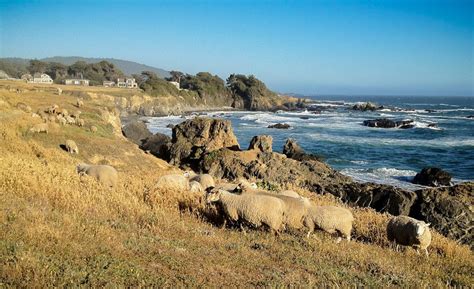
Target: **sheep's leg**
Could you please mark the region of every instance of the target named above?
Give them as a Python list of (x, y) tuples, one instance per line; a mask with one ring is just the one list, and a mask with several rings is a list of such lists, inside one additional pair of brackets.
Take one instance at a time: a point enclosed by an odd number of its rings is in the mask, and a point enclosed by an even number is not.
[(395, 251), (398, 252), (399, 252), (399, 246), (397, 243), (395, 246)]
[(419, 248), (414, 249), (416, 250), (417, 255), (420, 255)]
[(424, 249), (426, 257), (430, 257), (429, 256), (427, 248)]

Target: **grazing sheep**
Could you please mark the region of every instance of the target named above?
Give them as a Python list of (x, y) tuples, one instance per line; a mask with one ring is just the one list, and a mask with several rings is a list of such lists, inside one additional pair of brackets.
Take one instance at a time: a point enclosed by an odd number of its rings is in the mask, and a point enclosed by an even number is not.
[(208, 204), (216, 202), (221, 206), (227, 218), (234, 222), (241, 221), (248, 223), (257, 228), (263, 225), (269, 226), (270, 231), (278, 235), (283, 225), (285, 205), (283, 201), (277, 198), (271, 196), (255, 194), (248, 194), (238, 195), (219, 189), (211, 189), (207, 195), (206, 200)]
[[(354, 219), (352, 213), (347, 209), (341, 207), (331, 206), (310, 206), (308, 209), (307, 214), (304, 220), (305, 225), (309, 230), (307, 236), (308, 238), (315, 228), (318, 228), (331, 234), (337, 233), (344, 237), (350, 242), (351, 237), (352, 225)], [(337, 241), (340, 242), (340, 236)]]
[(202, 186), (199, 182), (195, 181), (191, 181), (190, 183), (189, 181), (189, 188), (190, 192), (196, 193), (200, 193), (205, 191), (204, 190)]
[(74, 154), (74, 153), (78, 154), (79, 152), (77, 145), (73, 140), (68, 139), (67, 141), (66, 139), (65, 145), (66, 149), (69, 153)]
[(47, 123), (38, 123), (40, 124), (35, 124), (34, 126), (30, 128), (29, 132), (34, 133), (44, 133), (48, 134), (48, 132), (49, 128)]
[(57, 116), (57, 117), (60, 124), (64, 126), (65, 125), (67, 124), (67, 120), (63, 117), (60, 115)]
[(91, 125), (90, 130), (92, 133), (96, 133), (98, 129), (97, 128), (96, 126), (92, 126)]
[(59, 88), (55, 88), (57, 89), (57, 94), (60, 95), (62, 94), (62, 89), (58, 87)]
[(47, 118), (48, 121), (51, 122), (56, 122), (57, 118), (55, 115), (49, 115)]
[(210, 187), (215, 187), (215, 183), (213, 178), (211, 175), (207, 174), (200, 174), (190, 179), (191, 181), (195, 181), (199, 182), (204, 190), (206, 190)]
[(388, 240), (392, 242), (395, 241), (398, 249), (398, 245), (410, 246), (416, 249), (417, 253), (419, 253), (419, 248), (425, 251), (426, 256), (428, 256), (428, 251), (427, 249), (431, 242), (431, 234), (429, 228), (430, 224), (407, 216), (399, 215), (401, 216), (394, 217), (388, 222), (387, 227), (387, 236)]
[(185, 191), (189, 190), (189, 180), (184, 175), (180, 174), (172, 174), (168, 175), (164, 175), (162, 176), (157, 180), (156, 187), (162, 189), (172, 189)]
[(25, 112), (30, 113), (32, 110), (30, 106), (22, 102), (18, 102), (20, 103), (17, 103), (17, 108)]
[(41, 116), (36, 113), (33, 113), (30, 115), (34, 118), (38, 118)]
[(82, 100), (78, 99), (77, 98), (76, 105), (78, 108), (79, 108), (83, 106), (84, 104)]
[(189, 179), (191, 180), (192, 179), (196, 177), (197, 176), (199, 175), (195, 173), (195, 172), (191, 170), (187, 170), (184, 172), (184, 176)]
[(79, 118), (82, 112), (78, 110), (77, 111), (70, 113), (70, 116), (74, 118)]
[(69, 116), (69, 114), (67, 110), (63, 108), (64, 109), (58, 110), (57, 109), (57, 114), (60, 114), (64, 117)]
[(49, 114), (55, 114), (57, 111), (59, 107), (58, 105), (54, 104), (53, 105), (47, 108), (45, 112), (47, 112)]
[(62, 116), (66, 119), (67, 124), (74, 124), (76, 123), (76, 119), (73, 118), (67, 115), (66, 116)]
[(104, 185), (110, 187), (116, 186), (118, 179), (118, 174), (116, 169), (111, 166), (107, 165), (97, 165), (79, 164), (76, 169), (78, 174), (82, 175), (86, 174), (94, 178)]
[(80, 127), (84, 126), (85, 123), (83, 119), (81, 119), (77, 118), (76, 121), (76, 125)]

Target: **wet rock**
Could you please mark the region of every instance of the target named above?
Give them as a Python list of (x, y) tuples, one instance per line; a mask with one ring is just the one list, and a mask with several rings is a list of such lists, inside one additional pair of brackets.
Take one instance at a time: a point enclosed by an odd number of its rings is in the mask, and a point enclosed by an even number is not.
[(411, 215), (426, 222), (430, 223), (436, 230), (444, 235), (456, 240), (462, 243), (470, 245), (474, 250), (474, 228), (473, 224), (474, 216), (474, 182), (467, 182), (450, 187), (436, 188), (429, 188), (416, 191), (418, 199), (412, 210)]
[(434, 113), (437, 111), (433, 109), (425, 109), (426, 112), (430, 113)]
[(465, 118), (471, 119), (474, 119), (474, 115), (470, 115)]
[(290, 127), (290, 125), (285, 123), (278, 123), (276, 124), (267, 126), (269, 127), (267, 128), (283, 129), (289, 129)]
[(425, 168), (414, 177), (412, 183), (427, 186), (437, 187), (438, 186), (451, 186), (451, 175), (447, 172), (439, 168), (432, 167), (434, 168)]
[(258, 150), (262, 152), (272, 152), (272, 144), (273, 140), (272, 136), (266, 135), (262, 135), (260, 136), (254, 136), (251, 141), (248, 150)]
[(427, 127), (430, 128), (437, 128), (438, 126), (438, 124), (436, 123), (430, 123), (430, 125), (429, 123)]
[(370, 127), (385, 128), (400, 128), (405, 129), (414, 127), (413, 120), (401, 120), (397, 121), (385, 118), (379, 118), (381, 119), (367, 120), (363, 121), (363, 125)]
[(127, 124), (122, 127), (122, 132), (125, 137), (131, 141), (138, 145), (142, 145), (143, 141), (148, 138), (152, 136), (152, 133), (147, 129), (146, 124), (141, 121), (137, 121), (135, 120)]
[(352, 108), (352, 110), (361, 111), (374, 111), (378, 109), (376, 105), (370, 102), (365, 102), (367, 103), (361, 103), (355, 104)]
[(198, 162), (203, 154), (223, 148), (229, 148), (233, 150), (241, 150), (233, 131), (230, 120), (217, 119), (196, 117), (196, 118), (185, 121), (177, 125), (173, 128), (172, 139), (172, 145), (170, 148), (170, 163), (177, 166), (185, 164), (192, 166)]
[(167, 128), (169, 128), (173, 129), (175, 125), (171, 124), (167, 124), (166, 127)]

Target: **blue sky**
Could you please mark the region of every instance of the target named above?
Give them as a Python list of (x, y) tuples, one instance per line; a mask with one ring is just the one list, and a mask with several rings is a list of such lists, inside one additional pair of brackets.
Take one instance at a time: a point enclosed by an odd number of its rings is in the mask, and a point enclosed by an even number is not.
[(208, 71), (225, 78), (231, 73), (253, 74), (267, 83), (271, 89), (282, 92), (294, 92), (306, 94), (435, 95), (474, 95), (474, 19), (474, 0), (422, 1), (240, 1), (0, 1), (0, 57), (40, 58), (54, 56), (110, 57), (135, 61), (170, 70), (179, 70), (190, 73)]

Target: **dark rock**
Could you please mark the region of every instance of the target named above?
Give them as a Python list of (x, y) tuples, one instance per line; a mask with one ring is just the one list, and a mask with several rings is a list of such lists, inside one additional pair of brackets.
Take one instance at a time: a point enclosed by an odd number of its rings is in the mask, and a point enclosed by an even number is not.
[(361, 103), (355, 104), (352, 108), (352, 110), (361, 111), (374, 111), (378, 109), (376, 105), (370, 102), (365, 102), (367, 103)]
[(425, 109), (426, 112), (430, 113), (434, 113), (437, 111), (433, 109)]
[(160, 158), (167, 160), (169, 160), (169, 150), (171, 138), (168, 136), (160, 133), (156, 133), (156, 134), (149, 137), (144, 140), (143, 140), (142, 144), (140, 148), (146, 151), (148, 151), (152, 154)]
[(122, 132), (125, 137), (131, 141), (138, 145), (141, 145), (144, 140), (151, 136), (152, 136), (152, 134), (148, 129), (145, 123), (138, 121), (134, 120), (136, 121), (131, 121), (131, 122), (122, 127)]
[(302, 116), (301, 115), (300, 119), (306, 120), (310, 118), (307, 116)]
[(451, 175), (447, 172), (439, 168), (423, 168), (421, 172), (416, 175), (413, 180), (412, 183), (417, 184), (436, 187), (439, 186), (447, 186), (451, 185)]
[(241, 150), (233, 131), (230, 120), (217, 119), (196, 117), (196, 118), (182, 122), (173, 128), (172, 139), (172, 144), (170, 147), (170, 156), (169, 160), (172, 165), (188, 165), (192, 166), (197, 164), (203, 154), (223, 148), (229, 148), (233, 150)]
[(262, 152), (272, 152), (272, 144), (273, 140), (272, 136), (266, 135), (262, 135), (260, 136), (254, 136), (251, 141), (248, 150), (258, 150)]
[(414, 127), (413, 120), (401, 120), (397, 121), (385, 118), (379, 118), (381, 119), (367, 120), (363, 121), (363, 125), (370, 127), (385, 128), (400, 128), (405, 129)]
[(318, 156), (311, 154), (307, 154), (297, 143), (294, 139), (289, 138), (285, 143), (283, 149), (283, 154), (284, 154), (289, 158), (291, 158), (300, 161), (313, 160), (322, 161), (322, 158)]
[(285, 123), (281, 124), (283, 123), (278, 123), (276, 124), (267, 126), (269, 127), (267, 128), (283, 129), (289, 129), (290, 127), (290, 125)]
[(474, 213), (473, 209), (474, 203), (474, 182), (467, 182), (450, 187), (436, 188), (429, 188), (416, 191), (418, 199), (412, 209), (411, 215), (426, 222), (431, 223), (432, 227), (444, 235), (470, 246), (474, 250), (474, 225), (473, 227)]
[(167, 124), (166, 127), (169, 128), (173, 129), (175, 125), (171, 124)]
[(470, 115), (465, 118), (474, 119), (474, 115)]
[(427, 127), (432, 128), (437, 128), (438, 126), (438, 124), (436, 123), (430, 123), (430, 125), (429, 123)]

